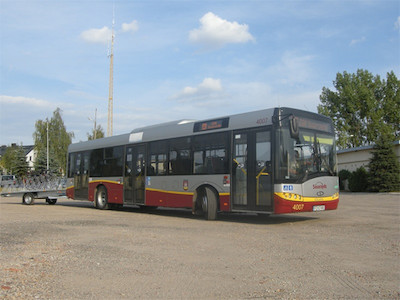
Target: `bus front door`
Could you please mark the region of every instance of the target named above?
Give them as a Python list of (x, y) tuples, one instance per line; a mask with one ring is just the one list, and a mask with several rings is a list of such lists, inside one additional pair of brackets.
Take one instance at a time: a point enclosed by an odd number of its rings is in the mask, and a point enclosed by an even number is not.
[(272, 211), (272, 195), (271, 152), (271, 131), (261, 131), (249, 130), (245, 131), (235, 132), (233, 136), (234, 142), (232, 176), (232, 208), (235, 210), (265, 211), (269, 212)]
[(88, 152), (81, 152), (76, 155), (75, 165), (74, 182), (74, 198), (76, 199), (80, 199), (87, 200), (88, 198), (88, 192), (89, 170), (89, 161), (90, 153)]
[(124, 204), (144, 204), (145, 196), (145, 148), (142, 144), (138, 146), (127, 147), (126, 152), (125, 162), (124, 187)]

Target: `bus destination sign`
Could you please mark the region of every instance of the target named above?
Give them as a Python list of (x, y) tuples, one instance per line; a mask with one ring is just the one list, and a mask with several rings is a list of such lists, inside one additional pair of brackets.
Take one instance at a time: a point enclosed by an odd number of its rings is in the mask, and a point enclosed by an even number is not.
[(325, 122), (321, 122), (316, 120), (311, 119), (307, 119), (299, 117), (297, 117), (298, 123), (300, 127), (305, 128), (316, 130), (318, 130), (327, 132), (331, 132), (331, 124)]
[(194, 124), (194, 128), (193, 130), (194, 132), (198, 132), (212, 130), (224, 128), (227, 128), (229, 125), (229, 118), (222, 118), (224, 119), (219, 119), (201, 122), (198, 122)]

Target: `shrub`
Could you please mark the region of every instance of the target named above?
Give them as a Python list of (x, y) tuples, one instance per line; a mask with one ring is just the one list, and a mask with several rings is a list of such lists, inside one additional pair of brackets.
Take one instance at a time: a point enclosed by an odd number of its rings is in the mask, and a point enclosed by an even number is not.
[(342, 170), (338, 172), (339, 180), (339, 184), (340, 190), (345, 190), (345, 181), (349, 179), (351, 175), (351, 172), (347, 170)]
[(368, 173), (365, 169), (364, 167), (361, 167), (352, 173), (349, 179), (349, 187), (350, 191), (355, 192), (363, 192), (367, 191), (368, 185)]

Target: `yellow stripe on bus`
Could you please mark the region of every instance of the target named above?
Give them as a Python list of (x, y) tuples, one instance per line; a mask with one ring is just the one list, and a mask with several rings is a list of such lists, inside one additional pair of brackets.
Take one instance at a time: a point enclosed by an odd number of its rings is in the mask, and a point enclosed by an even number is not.
[(157, 192), (173, 194), (188, 195), (192, 195), (195, 193), (191, 192), (182, 192), (174, 191), (170, 191), (159, 189), (150, 188), (146, 188), (146, 191), (150, 191)]
[(299, 202), (310, 202), (329, 201), (334, 201), (338, 199), (340, 194), (336, 193), (331, 196), (321, 197), (307, 197), (301, 196), (297, 194), (289, 193), (284, 193), (280, 192), (274, 194), (285, 200)]
[(118, 181), (104, 180), (93, 180), (88, 182), (90, 183), (88, 184), (100, 182), (103, 183), (108, 183), (119, 184), (123, 184), (123, 183)]
[[(159, 189), (150, 188), (146, 188), (146, 191), (151, 191), (165, 193), (173, 194), (188, 195), (192, 195), (195, 193), (191, 192), (184, 192), (174, 191), (170, 191)], [(220, 196), (228, 196), (231, 194), (229, 193), (219, 193)]]

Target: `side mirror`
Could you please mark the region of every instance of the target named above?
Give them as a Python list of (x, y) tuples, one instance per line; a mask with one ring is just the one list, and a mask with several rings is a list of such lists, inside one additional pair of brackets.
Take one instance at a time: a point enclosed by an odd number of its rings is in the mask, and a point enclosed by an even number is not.
[(290, 120), (289, 122), (290, 134), (292, 138), (298, 140), (299, 138), (299, 131), (297, 119), (293, 116)]

